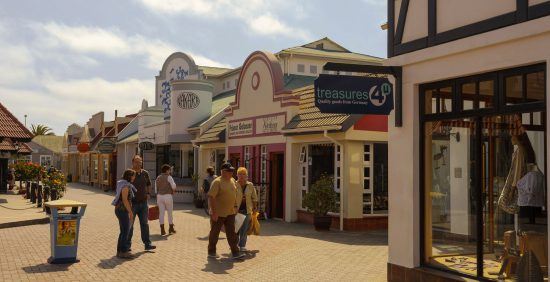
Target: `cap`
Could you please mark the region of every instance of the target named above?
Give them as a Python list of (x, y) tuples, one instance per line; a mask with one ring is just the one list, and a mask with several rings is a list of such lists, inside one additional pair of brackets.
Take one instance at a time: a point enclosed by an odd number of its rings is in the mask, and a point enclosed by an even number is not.
[(224, 163), (221, 167), (221, 170), (232, 171), (236, 170), (235, 169), (231, 164), (232, 163), (226, 162), (228, 163)]

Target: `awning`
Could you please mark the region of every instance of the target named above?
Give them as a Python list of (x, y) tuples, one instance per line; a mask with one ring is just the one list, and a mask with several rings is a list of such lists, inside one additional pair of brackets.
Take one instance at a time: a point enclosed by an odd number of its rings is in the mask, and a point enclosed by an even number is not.
[(198, 143), (196, 144), (205, 143), (223, 142), (225, 141), (225, 137), (226, 123), (227, 119), (224, 117), (201, 135), (197, 139), (193, 140), (193, 143)]
[(139, 139), (139, 137), (138, 133), (133, 134), (123, 139), (118, 141), (117, 144), (132, 143), (137, 143)]

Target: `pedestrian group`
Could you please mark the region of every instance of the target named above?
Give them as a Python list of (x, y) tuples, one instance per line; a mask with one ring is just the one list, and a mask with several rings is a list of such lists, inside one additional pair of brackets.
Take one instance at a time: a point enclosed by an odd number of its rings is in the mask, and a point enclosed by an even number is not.
[[(248, 179), (248, 173), (245, 167), (240, 167), (237, 171), (237, 181), (233, 177), (235, 169), (230, 163), (226, 163), (221, 166), (221, 176), (216, 176), (212, 167), (207, 168), (207, 176), (204, 181), (201, 191), (206, 194), (210, 217), (210, 230), (208, 244), (208, 258), (219, 258), (216, 248), (220, 232), (224, 226), (228, 243), (231, 250), (231, 258), (236, 259), (243, 258), (247, 252), (246, 245), (253, 213), (258, 211), (258, 198), (256, 190), (253, 185)], [(117, 246), (117, 257), (126, 259), (133, 258), (131, 246), (135, 216), (139, 218), (142, 242), (146, 251), (157, 249), (152, 244), (149, 231), (148, 216), (149, 210), (148, 201), (153, 192), (152, 185), (148, 172), (142, 168), (143, 161), (140, 155), (135, 155), (132, 160), (132, 168), (125, 171), (116, 186), (116, 194), (112, 203), (115, 207), (115, 214), (118, 219), (120, 231)], [(158, 217), (160, 226), (161, 236), (166, 236), (164, 214), (168, 214), (168, 234), (176, 234), (173, 218), (173, 196), (176, 190), (176, 184), (171, 174), (172, 170), (170, 165), (166, 164), (161, 167), (161, 173), (156, 180), (156, 197), (159, 213)]]

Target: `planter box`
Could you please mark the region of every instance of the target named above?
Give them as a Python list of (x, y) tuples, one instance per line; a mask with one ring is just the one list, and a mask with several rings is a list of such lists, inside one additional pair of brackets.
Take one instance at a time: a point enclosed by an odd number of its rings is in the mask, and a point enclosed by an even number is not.
[[(365, 216), (362, 218), (344, 218), (344, 230), (349, 231), (361, 231), (374, 230), (387, 229), (388, 224), (388, 220), (387, 215), (374, 215), (370, 216)], [(313, 214), (306, 211), (301, 210), (297, 210), (297, 221), (299, 222), (313, 225)], [(331, 215), (332, 219), (331, 229), (339, 230), (339, 215)]]

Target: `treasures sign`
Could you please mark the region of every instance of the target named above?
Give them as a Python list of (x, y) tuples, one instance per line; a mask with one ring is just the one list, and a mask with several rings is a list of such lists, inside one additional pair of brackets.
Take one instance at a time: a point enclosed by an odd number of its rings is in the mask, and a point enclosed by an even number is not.
[(315, 92), (315, 105), (324, 113), (363, 114), (371, 114), (388, 115), (393, 109), (393, 93), (392, 86), (387, 78), (382, 78), (355, 76), (325, 75), (321, 74), (314, 82)]

